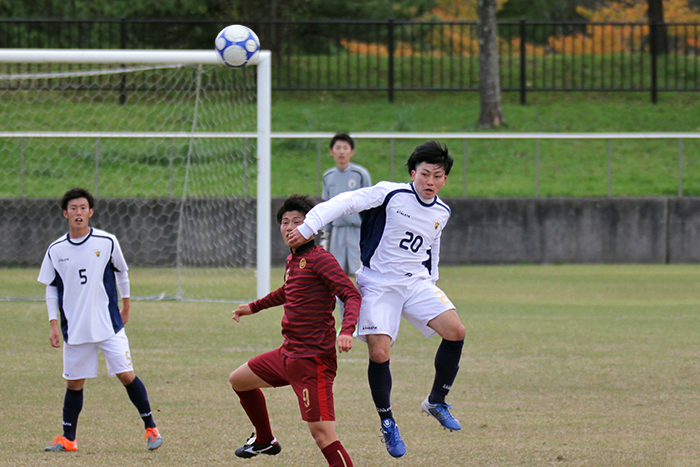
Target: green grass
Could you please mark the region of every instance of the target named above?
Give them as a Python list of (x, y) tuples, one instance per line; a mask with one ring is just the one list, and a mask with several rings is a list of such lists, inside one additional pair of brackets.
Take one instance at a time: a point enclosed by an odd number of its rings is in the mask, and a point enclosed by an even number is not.
[[(620, 467), (696, 466), (700, 457), (697, 378), (697, 311), (700, 304), (700, 270), (695, 266), (527, 266), (442, 268), (440, 285), (453, 300), (468, 331), (460, 372), (449, 399), (464, 427), (461, 433), (448, 433), (420, 413), (419, 404), (432, 384), (432, 358), (439, 339), (425, 339), (405, 322), (392, 353), (393, 405), (409, 450), (402, 466), (452, 465), (469, 466), (534, 466), (556, 465)], [(0, 466), (244, 465), (232, 453), (253, 430), (226, 381), (229, 372), (252, 356), (280, 345), (280, 310), (274, 308), (236, 324), (230, 318), (231, 305), (210, 303), (150, 302), (135, 300), (127, 327), (137, 372), (147, 385), (157, 421), (167, 443), (155, 453), (146, 452), (140, 420), (117, 381), (106, 377), (103, 365), (98, 379), (88, 381), (79, 427), (80, 452), (57, 454), (41, 451), (60, 430), (60, 413), (65, 384), (61, 378), (61, 352), (49, 346), (45, 307), (42, 302), (4, 302), (0, 316), (2, 367), (2, 403), (0, 407)], [(366, 381), (367, 346), (356, 340), (354, 350), (340, 357), (335, 389), (338, 434), (358, 466), (390, 466), (398, 462), (388, 456), (379, 438), (378, 425)], [(285, 449), (279, 456), (249, 462), (271, 466), (325, 466), (301, 418), (290, 388), (266, 390), (273, 429)], [(157, 270), (140, 275), (132, 286), (147, 289), (158, 288), (160, 278)], [(0, 285), (18, 274), (18, 270), (0, 270)]]
[[(278, 93), (273, 103), (273, 127), (274, 131), (429, 132), (475, 132), (492, 134), (530, 132), (700, 132), (700, 124), (695, 115), (700, 96), (694, 94), (663, 94), (656, 106), (648, 102), (646, 95), (634, 94), (532, 93), (526, 106), (520, 105), (516, 94), (503, 94), (506, 123), (503, 127), (485, 130), (477, 125), (480, 108), (478, 93), (397, 93), (395, 104), (388, 104), (383, 93)], [(536, 142), (529, 140), (473, 140), (467, 142), (466, 161), (463, 141), (447, 141), (457, 161), (443, 194), (447, 197), (474, 196), (535, 196)], [(606, 196), (608, 191), (607, 170), (607, 140), (542, 141), (540, 147), (540, 195), (545, 196)], [(616, 141), (611, 142), (612, 196), (672, 196), (678, 193), (678, 140)], [(313, 187), (302, 187), (306, 193), (314, 191), (317, 159), (316, 141), (292, 141), (273, 142), (273, 193), (279, 196), (299, 190), (298, 178), (313, 183)], [(407, 180), (403, 163), (419, 140), (396, 140), (392, 168), (390, 142), (386, 140), (358, 140), (354, 160), (369, 169), (374, 180), (399, 180)], [(700, 192), (700, 140), (684, 140), (684, 194), (697, 196)], [(321, 157), (323, 170), (333, 164), (326, 150), (326, 141), (322, 141)], [(278, 171), (293, 176), (277, 176)]]
[[(183, 267), (179, 270), (174, 268), (140, 268), (130, 269), (129, 274), (132, 283), (131, 292), (133, 297), (147, 299), (171, 299), (176, 297), (194, 300), (204, 300), (238, 302), (254, 300), (256, 292), (256, 275), (254, 269), (238, 268), (227, 268)], [(0, 275), (3, 279), (0, 285), (0, 299), (27, 300), (41, 300), (45, 295), (45, 286), (37, 281), (38, 269), (14, 268), (0, 268)], [(284, 273), (278, 269), (274, 269), (271, 273), (271, 283), (277, 283)]]
[[(389, 104), (385, 92), (275, 92), (273, 97), (272, 126), (273, 132), (475, 132), (493, 134), (531, 132), (700, 132), (697, 110), (700, 100), (698, 93), (661, 93), (657, 106), (650, 103), (647, 93), (529, 93), (527, 106), (520, 105), (517, 93), (503, 93), (503, 108), (506, 124), (500, 128), (484, 129), (477, 125), (480, 108), (478, 92), (398, 92), (395, 103)], [(0, 140), (0, 197), (59, 197), (68, 185), (95, 186), (96, 141), (63, 144), (55, 140)], [(443, 197), (511, 197), (534, 196), (537, 191), (536, 143), (531, 140), (471, 140), (466, 142), (445, 140), (457, 160)], [(103, 139), (99, 144), (98, 184), (100, 197), (180, 196), (185, 185), (184, 162), (190, 149), (187, 140), (134, 142)], [(679, 190), (679, 140), (615, 140), (611, 142), (610, 191), (613, 196), (676, 196)], [(608, 195), (608, 141), (577, 140), (571, 141), (541, 140), (539, 155), (539, 195), (552, 197)], [(254, 141), (249, 141), (247, 150), (239, 143), (203, 142), (193, 152), (187, 192), (195, 196), (249, 196), (255, 193)], [(282, 197), (294, 192), (319, 194), (319, 173), (332, 166), (325, 142), (315, 140), (274, 140), (272, 146), (272, 195)], [(420, 140), (396, 140), (392, 154), (390, 140), (358, 140), (354, 161), (368, 168), (374, 180), (407, 180), (403, 162)], [(113, 114), (134, 130), (154, 130), (159, 126), (148, 104), (120, 107), (115, 101), (102, 103), (101, 114)], [(700, 139), (683, 140), (683, 195), (700, 196)], [(43, 110), (40, 126), (28, 120), (30, 112), (7, 117), (14, 130), (45, 129), (47, 115), (56, 115), (56, 122), (71, 122), (86, 109), (57, 107), (56, 111)], [(211, 121), (207, 129), (221, 131), (221, 122)], [(105, 129), (98, 119), (88, 129)], [(18, 154), (24, 144), (24, 166)], [(187, 121), (185, 106), (182, 117)]]

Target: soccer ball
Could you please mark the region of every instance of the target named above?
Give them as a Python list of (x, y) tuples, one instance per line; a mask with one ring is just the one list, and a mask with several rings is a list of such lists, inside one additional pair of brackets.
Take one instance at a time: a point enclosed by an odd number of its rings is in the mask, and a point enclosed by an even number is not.
[(217, 36), (215, 42), (215, 46), (216, 54), (222, 63), (229, 67), (236, 68), (241, 68), (256, 62), (260, 49), (260, 43), (256, 34), (250, 29), (241, 25), (231, 25), (223, 29)]

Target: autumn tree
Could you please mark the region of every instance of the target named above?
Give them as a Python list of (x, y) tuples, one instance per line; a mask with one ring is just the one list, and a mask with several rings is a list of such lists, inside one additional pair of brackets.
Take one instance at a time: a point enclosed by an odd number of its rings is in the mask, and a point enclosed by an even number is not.
[(656, 53), (668, 53), (668, 33), (664, 23), (664, 15), (663, 0), (647, 0), (647, 14), (650, 27), (656, 27), (654, 33), (655, 41), (651, 45), (654, 49)]
[(478, 25), (480, 81), (481, 112), (479, 119), (479, 124), (486, 127), (502, 125), (505, 121), (503, 115), (501, 101), (498, 50), (498, 43), (496, 19), (497, 5), (496, 0), (478, 0)]

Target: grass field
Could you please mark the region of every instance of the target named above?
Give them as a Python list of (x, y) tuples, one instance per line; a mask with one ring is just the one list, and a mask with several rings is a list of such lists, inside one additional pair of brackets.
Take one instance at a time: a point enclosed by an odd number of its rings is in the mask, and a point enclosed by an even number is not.
[[(449, 433), (420, 413), (419, 405), (432, 384), (432, 358), (439, 339), (424, 339), (406, 322), (393, 351), (392, 368), (394, 379), (393, 405), (409, 452), (399, 461), (390, 458), (382, 445), (366, 381), (367, 346), (357, 340), (353, 351), (340, 357), (335, 392), (339, 435), (358, 466), (626, 466), (643, 467), (700, 465), (700, 395), (697, 363), (700, 353), (697, 319), (700, 302), (700, 268), (682, 266), (523, 266), (442, 268), (440, 285), (454, 301), (468, 331), (460, 373), (449, 399), (463, 425), (463, 432)], [(134, 301), (128, 330), (137, 372), (146, 384), (166, 444), (153, 454), (145, 450), (140, 419), (117, 380), (107, 378), (103, 365), (99, 379), (88, 381), (79, 427), (79, 453), (42, 453), (42, 449), (60, 430), (63, 392), (60, 351), (49, 347), (45, 308), (42, 302), (1, 302), (0, 324), (2, 367), (0, 418), (0, 466), (112, 466), (135, 465), (182, 466), (320, 466), (325, 465), (300, 417), (291, 389), (266, 390), (274, 431), (284, 448), (278, 457), (243, 461), (232, 454), (253, 430), (226, 381), (229, 372), (252, 356), (280, 345), (280, 309), (272, 309), (236, 324), (230, 318), (231, 304)], [(147, 289), (162, 280), (156, 272), (138, 275), (138, 286)], [(0, 270), (0, 284), (6, 284), (19, 270)], [(279, 284), (281, 270), (272, 272)]]

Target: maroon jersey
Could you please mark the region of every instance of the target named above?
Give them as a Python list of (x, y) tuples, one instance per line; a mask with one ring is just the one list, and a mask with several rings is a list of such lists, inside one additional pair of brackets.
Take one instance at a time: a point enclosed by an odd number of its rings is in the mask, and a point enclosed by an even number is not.
[(283, 286), (249, 305), (253, 313), (275, 306), (284, 305), (284, 313), (282, 321), (282, 334), (284, 338), (282, 353), (292, 357), (316, 357), (336, 355), (335, 344), (336, 340), (335, 321), (332, 313), (335, 306), (335, 296), (339, 297), (345, 305), (341, 334), (352, 335), (358, 319), (361, 297), (359, 292), (342, 269), (332, 254), (310, 241), (297, 249), (295, 253), (289, 255), (286, 261), (285, 282)]

